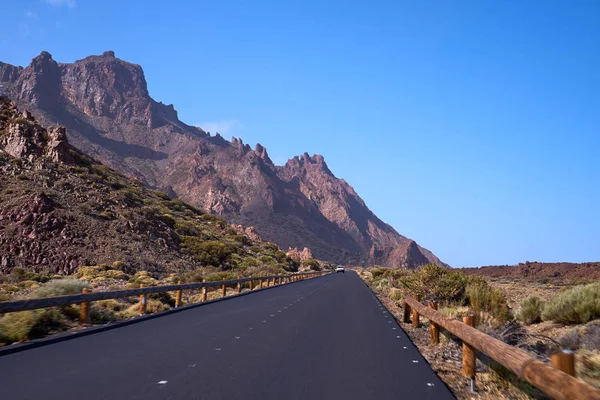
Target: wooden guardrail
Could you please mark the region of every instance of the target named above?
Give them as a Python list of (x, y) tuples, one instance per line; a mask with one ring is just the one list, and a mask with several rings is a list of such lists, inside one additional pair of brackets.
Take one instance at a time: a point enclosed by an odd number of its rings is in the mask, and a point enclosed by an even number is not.
[[(404, 298), (404, 321), (418, 324), (420, 314), (431, 320), (431, 332), (439, 327), (443, 328), (463, 341), (463, 375), (474, 379), (475, 373), (475, 349), (480, 351), (515, 373), (519, 377), (527, 381), (555, 399), (574, 400), (600, 400), (600, 391), (583, 381), (568, 374), (572, 369), (572, 363), (567, 362), (566, 372), (547, 364), (532, 357), (525, 352), (483, 333), (472, 326), (473, 322), (473, 316), (464, 317), (464, 322), (444, 316), (431, 305), (428, 307), (420, 303), (417, 298)], [(553, 363), (560, 368), (563, 361), (570, 356), (562, 357), (557, 352), (558, 357), (553, 357)], [(435, 338), (433, 332), (432, 342)]]
[(88, 312), (90, 302), (102, 300), (122, 298), (136, 296), (140, 296), (140, 314), (145, 314), (146, 296), (153, 293), (176, 292), (176, 307), (181, 305), (181, 292), (185, 290), (202, 289), (202, 301), (206, 301), (208, 288), (221, 288), (222, 296), (226, 296), (226, 287), (237, 286), (237, 293), (241, 293), (243, 284), (248, 283), (250, 291), (254, 288), (253, 284), (258, 281), (258, 287), (269, 286), (293, 282), (327, 274), (330, 271), (318, 271), (320, 272), (300, 273), (296, 274), (254, 277), (231, 280), (159, 286), (124, 290), (90, 293), (89, 289), (84, 289), (82, 294), (34, 299), (29, 299), (6, 302), (0, 302), (0, 314), (22, 311), (77, 304), (81, 304), (81, 322), (86, 323), (89, 318)]

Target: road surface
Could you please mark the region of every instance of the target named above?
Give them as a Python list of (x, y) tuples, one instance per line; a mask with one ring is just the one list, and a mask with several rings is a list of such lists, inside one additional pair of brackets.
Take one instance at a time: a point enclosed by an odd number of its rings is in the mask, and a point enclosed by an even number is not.
[(0, 399), (87, 399), (286, 399), (453, 399), (452, 394), (432, 370), (395, 321), (355, 273), (348, 271), (291, 284), (178, 312), (153, 319), (16, 353), (0, 356)]

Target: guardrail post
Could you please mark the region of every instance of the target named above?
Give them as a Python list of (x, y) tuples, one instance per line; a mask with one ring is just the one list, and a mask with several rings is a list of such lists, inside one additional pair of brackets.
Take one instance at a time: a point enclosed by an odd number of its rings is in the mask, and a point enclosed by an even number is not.
[(263, 287), (263, 281), (261, 278), (259, 281), (259, 289), (262, 289)]
[[(412, 323), (413, 327), (418, 327), (420, 322), (420, 318), (418, 313), (417, 310), (413, 309), (412, 312)], [(416, 295), (415, 298), (418, 303), (420, 300), (420, 295)]]
[(249, 290), (252, 291), (253, 289), (253, 282), (252, 278), (249, 282)]
[(237, 292), (238, 294), (241, 293), (242, 289), (242, 286), (240, 282), (238, 282), (237, 285)]
[[(139, 311), (140, 315), (142, 315), (146, 314), (147, 310), (147, 295), (145, 294), (141, 294), (139, 300)], [(143, 288), (143, 285), (140, 285), (140, 288)]]
[(202, 292), (201, 301), (203, 302), (207, 301), (207, 287), (202, 287)]
[[(430, 325), (431, 341), (432, 344), (439, 344), (439, 326), (432, 321), (430, 321)], [(436, 301), (432, 301), (428, 303), (429, 307), (435, 310), (439, 309), (438, 308), (438, 304)]]
[[(176, 291), (175, 306), (176, 308), (181, 306), (182, 300), (182, 290), (180, 289)], [(181, 281), (178, 281), (179, 286), (181, 283)]]
[[(90, 323), (90, 314), (89, 316), (90, 303), (88, 302), (84, 302), (80, 304), (80, 323), (82, 324), (89, 325)], [(82, 294), (87, 294), (92, 292), (92, 290), (87, 288), (83, 288), (82, 290)]]
[[(471, 391), (475, 393), (475, 385), (476, 363), (476, 353), (474, 348), (463, 340), (463, 350), (462, 371), (463, 375), (470, 378), (471, 386)], [(471, 314), (463, 317), (463, 323), (472, 327), (475, 325), (475, 315)]]
[(411, 308), (409, 304), (405, 302), (404, 303), (404, 309), (403, 322), (406, 323), (410, 323), (411, 321)]
[(222, 284), (222, 297), (225, 297), (226, 295), (226, 285), (224, 284)]
[(572, 376), (575, 376), (575, 357), (574, 352), (567, 350), (562, 350), (562, 351), (555, 353), (551, 355), (551, 362), (552, 366)]

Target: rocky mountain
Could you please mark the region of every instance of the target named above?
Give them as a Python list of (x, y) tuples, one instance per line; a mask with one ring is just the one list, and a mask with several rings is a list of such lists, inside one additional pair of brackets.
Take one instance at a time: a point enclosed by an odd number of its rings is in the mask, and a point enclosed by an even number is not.
[[(0, 275), (11, 273), (16, 266), (28, 271), (67, 275), (74, 273), (82, 265), (111, 265), (117, 262), (127, 271), (147, 270), (154, 273), (163, 274), (194, 270), (198, 267), (231, 270), (241, 275), (251, 275), (264, 271), (275, 273), (297, 269), (299, 264), (271, 243), (258, 241), (228, 225), (222, 218), (201, 211), (177, 199), (173, 200), (166, 194), (148, 189), (139, 182), (128, 178), (81, 153), (69, 144), (64, 127), (42, 128), (29, 111), (19, 112), (15, 103), (0, 95)], [(247, 229), (248, 235), (253, 235), (252, 230)]]
[(274, 165), (264, 147), (258, 144), (253, 149), (239, 139), (226, 140), (218, 134), (214, 135), (180, 121), (174, 107), (157, 102), (150, 97), (142, 67), (117, 59), (110, 50), (99, 56), (91, 56), (70, 64), (58, 63), (44, 51), (25, 68), (0, 63), (0, 82), (2, 89), (22, 107), (28, 107), (39, 120), (49, 125), (57, 123), (66, 126), (70, 141), (78, 149), (129, 176), (137, 178), (148, 187), (162, 190), (202, 209), (224, 217), (233, 224), (254, 227), (260, 236), (284, 248), (310, 248), (315, 257), (323, 260), (348, 264), (379, 264), (392, 267), (412, 268), (430, 262), (444, 265), (437, 257), (377, 218), (347, 182), (334, 176), (321, 156), (304, 154), (290, 160), (283, 166)]
[(464, 268), (461, 270), (468, 274), (496, 278), (504, 277), (517, 278), (548, 279), (556, 280), (561, 279), (573, 280), (580, 279), (587, 279), (600, 280), (600, 262), (575, 263), (561, 262), (548, 263), (540, 262), (530, 262), (528, 261), (517, 265), (507, 265), (485, 266), (474, 268)]

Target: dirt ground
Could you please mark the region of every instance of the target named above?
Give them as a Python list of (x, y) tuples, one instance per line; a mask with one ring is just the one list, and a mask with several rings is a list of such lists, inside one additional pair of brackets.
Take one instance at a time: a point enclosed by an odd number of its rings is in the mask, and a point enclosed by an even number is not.
[[(483, 355), (477, 360), (476, 392), (471, 392), (469, 379), (463, 377), (461, 372), (462, 358), (462, 348), (459, 340), (442, 332), (439, 345), (430, 345), (429, 321), (422, 317), (420, 327), (416, 328), (402, 322), (402, 309), (397, 302), (390, 299), (372, 287), (379, 298), (396, 318), (432, 367), (453, 392), (458, 399), (550, 399), (546, 395)], [(516, 346), (537, 358), (548, 362), (550, 354), (558, 349), (558, 342), (567, 332), (583, 327), (577, 325), (565, 326), (549, 322), (527, 325), (513, 324), (518, 340)], [(512, 309), (516, 311), (520, 303), (528, 296), (535, 295), (545, 300), (549, 299), (565, 286), (514, 278), (494, 278), (488, 280), (492, 286), (497, 287), (505, 291)], [(600, 351), (576, 351), (576, 363), (577, 376), (592, 385), (600, 388)]]

